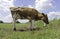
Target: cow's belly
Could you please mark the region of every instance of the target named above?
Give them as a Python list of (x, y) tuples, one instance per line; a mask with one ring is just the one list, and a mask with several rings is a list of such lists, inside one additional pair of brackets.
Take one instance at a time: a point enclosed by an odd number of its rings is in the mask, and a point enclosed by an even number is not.
[(25, 16), (17, 14), (16, 16), (16, 20), (19, 19), (29, 19), (30, 21), (31, 17), (32, 16)]
[(34, 19), (35, 15), (34, 13), (17, 13), (16, 15), (16, 19), (30, 19), (28, 20)]

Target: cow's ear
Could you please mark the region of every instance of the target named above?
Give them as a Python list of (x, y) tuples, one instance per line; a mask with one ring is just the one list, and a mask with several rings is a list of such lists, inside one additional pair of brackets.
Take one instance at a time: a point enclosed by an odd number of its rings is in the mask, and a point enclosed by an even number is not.
[(47, 14), (46, 15), (47, 17)]
[(44, 15), (44, 13), (41, 14)]

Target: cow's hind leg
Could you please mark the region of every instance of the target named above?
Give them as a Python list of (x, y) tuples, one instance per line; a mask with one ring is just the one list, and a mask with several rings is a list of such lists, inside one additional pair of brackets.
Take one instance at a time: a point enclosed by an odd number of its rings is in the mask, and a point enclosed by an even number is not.
[(31, 22), (30, 30), (32, 31), (34, 27), (34, 20), (29, 21)]

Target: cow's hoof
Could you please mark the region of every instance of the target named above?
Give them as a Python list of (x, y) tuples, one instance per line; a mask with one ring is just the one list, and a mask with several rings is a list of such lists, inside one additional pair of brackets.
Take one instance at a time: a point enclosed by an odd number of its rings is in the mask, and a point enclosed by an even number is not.
[(16, 31), (16, 28), (12, 29), (15, 31)]
[(30, 29), (30, 31), (33, 31), (33, 29)]
[(30, 29), (32, 31), (35, 29)]

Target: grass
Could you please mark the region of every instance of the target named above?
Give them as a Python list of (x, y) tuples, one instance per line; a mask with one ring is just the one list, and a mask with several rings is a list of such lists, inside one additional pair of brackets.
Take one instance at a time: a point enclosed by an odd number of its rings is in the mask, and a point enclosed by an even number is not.
[[(35, 28), (36, 26), (42, 28), (38, 31), (36, 30), (34, 31), (23, 31), (25, 32), (17, 31), (13, 31), (13, 27), (12, 24), (6, 23), (2, 24), (1, 22), (0, 25), (0, 39), (60, 39), (60, 20), (55, 20), (51, 21), (46, 27), (43, 27), (43, 23), (41, 22), (35, 22)], [(18, 24), (20, 23), (16, 24), (17, 25), (16, 28), (18, 29), (20, 27), (29, 27), (30, 25), (30, 23), (22, 24)]]

